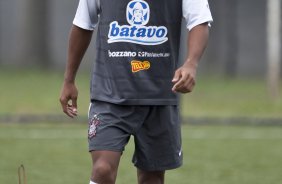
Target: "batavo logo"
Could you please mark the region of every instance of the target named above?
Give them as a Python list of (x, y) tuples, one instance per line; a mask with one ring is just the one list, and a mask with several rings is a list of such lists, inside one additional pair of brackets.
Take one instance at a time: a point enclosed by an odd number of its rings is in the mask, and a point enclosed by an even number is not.
[(108, 35), (108, 43), (124, 42), (128, 42), (143, 45), (160, 45), (168, 40), (167, 33), (168, 35), (168, 29), (164, 26), (155, 26), (153, 25), (149, 26), (145, 26), (149, 23), (150, 17), (150, 6), (146, 1), (142, 0), (133, 0), (128, 3), (126, 11), (126, 15), (127, 21), (130, 25), (120, 25), (118, 21), (114, 21), (110, 23), (110, 27)]
[(140, 61), (134, 60), (132, 62), (131, 60), (132, 72), (134, 73), (138, 72), (142, 70), (148, 70), (150, 67), (150, 62), (148, 61), (142, 61), (144, 62)]

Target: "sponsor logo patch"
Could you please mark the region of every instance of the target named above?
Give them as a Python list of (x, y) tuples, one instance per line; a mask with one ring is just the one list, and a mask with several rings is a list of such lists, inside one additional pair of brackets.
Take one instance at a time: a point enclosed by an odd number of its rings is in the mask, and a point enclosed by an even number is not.
[(108, 43), (123, 42), (128, 42), (143, 45), (160, 45), (168, 40), (167, 36), (168, 32), (167, 28), (164, 26), (146, 26), (150, 19), (150, 9), (149, 5), (146, 1), (142, 0), (133, 0), (128, 3), (126, 10), (126, 15), (127, 21), (130, 25), (121, 25), (116, 21), (111, 22), (109, 27), (110, 27), (108, 35)]
[(150, 67), (151, 66), (149, 61), (142, 61), (144, 62), (140, 61), (135, 60), (131, 61), (132, 72), (134, 73), (144, 70), (148, 70)]

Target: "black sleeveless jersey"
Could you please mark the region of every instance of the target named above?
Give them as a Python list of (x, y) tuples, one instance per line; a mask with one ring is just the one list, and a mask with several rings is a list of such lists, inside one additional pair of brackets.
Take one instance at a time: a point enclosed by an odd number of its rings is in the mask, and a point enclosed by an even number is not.
[(177, 105), (177, 95), (171, 91), (173, 84), (171, 81), (177, 68), (179, 46), (181, 29), (182, 9), (182, 0), (100, 0), (100, 13), (96, 45), (97, 53), (91, 83), (91, 99), (96, 100), (125, 105)]

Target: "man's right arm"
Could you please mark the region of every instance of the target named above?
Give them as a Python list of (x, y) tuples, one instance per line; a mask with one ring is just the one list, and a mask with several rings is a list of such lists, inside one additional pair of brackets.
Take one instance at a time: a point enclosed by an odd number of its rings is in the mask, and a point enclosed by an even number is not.
[(77, 103), (78, 91), (75, 85), (75, 80), (76, 74), (81, 62), (84, 55), (90, 43), (93, 31), (80, 28), (74, 25), (73, 25), (71, 29), (69, 40), (69, 44), (67, 58), (67, 62), (64, 76), (64, 80), (61, 92), (60, 100), (62, 108), (64, 113), (73, 118), (73, 117), (77, 116)]

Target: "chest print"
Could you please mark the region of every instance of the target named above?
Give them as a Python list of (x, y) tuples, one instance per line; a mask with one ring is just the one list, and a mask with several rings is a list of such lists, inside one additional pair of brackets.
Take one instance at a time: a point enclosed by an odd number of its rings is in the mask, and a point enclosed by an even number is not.
[(159, 45), (169, 40), (167, 36), (168, 32), (167, 27), (163, 26), (146, 26), (150, 20), (150, 6), (146, 1), (142, 0), (133, 0), (128, 3), (126, 10), (126, 18), (129, 25), (120, 25), (118, 21), (114, 21), (110, 23), (109, 27), (110, 27), (108, 35), (108, 43), (124, 42), (128, 42), (143, 45)]

